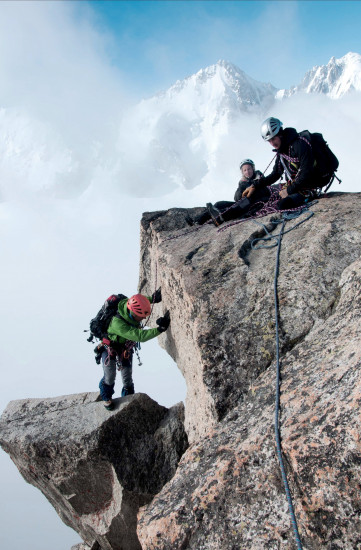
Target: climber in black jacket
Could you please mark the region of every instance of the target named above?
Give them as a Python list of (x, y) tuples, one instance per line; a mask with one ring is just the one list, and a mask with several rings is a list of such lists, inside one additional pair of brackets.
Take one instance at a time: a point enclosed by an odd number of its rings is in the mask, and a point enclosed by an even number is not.
[(261, 127), (261, 134), (264, 140), (269, 142), (277, 154), (276, 160), (271, 174), (267, 177), (263, 177), (243, 192), (243, 197), (250, 198), (255, 191), (259, 189), (273, 184), (285, 174), (286, 182), (279, 194), (280, 199), (276, 205), (282, 210), (300, 206), (309, 198), (313, 195), (312, 190), (323, 187), (328, 184), (333, 174), (333, 171), (328, 174), (320, 175), (315, 168), (315, 161), (314, 156), (310, 142), (305, 138), (300, 136), (294, 128), (287, 128), (283, 129), (281, 120), (271, 117), (264, 121)]
[(254, 161), (246, 157), (240, 164), (241, 178), (234, 196), (234, 202), (226, 201), (219, 201), (213, 205), (212, 203), (207, 203), (205, 210), (199, 215), (194, 220), (196, 224), (201, 225), (212, 219), (215, 225), (217, 226), (224, 222), (236, 219), (259, 210), (270, 197), (270, 191), (266, 188), (257, 188), (257, 192), (252, 195), (252, 199), (242, 198), (243, 191), (259, 180), (264, 175), (258, 170), (256, 170)]

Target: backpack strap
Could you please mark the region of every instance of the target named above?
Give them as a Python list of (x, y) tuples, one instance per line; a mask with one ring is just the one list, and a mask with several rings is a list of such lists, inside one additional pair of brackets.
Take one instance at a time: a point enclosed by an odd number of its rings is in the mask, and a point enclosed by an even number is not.
[(299, 138), (308, 144), (311, 148), (312, 150), (312, 145), (310, 141), (304, 137), (300, 135), (299, 134)]

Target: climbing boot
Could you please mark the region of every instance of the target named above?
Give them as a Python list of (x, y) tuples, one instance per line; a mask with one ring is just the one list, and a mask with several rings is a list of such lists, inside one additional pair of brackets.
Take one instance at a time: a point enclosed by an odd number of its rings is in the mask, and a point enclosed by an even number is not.
[(209, 213), (207, 208), (204, 208), (202, 213), (196, 216), (195, 217), (193, 221), (193, 225), (198, 226), (202, 225), (208, 221), (209, 221)]
[(101, 399), (106, 402), (112, 399), (112, 395), (114, 394), (114, 384), (110, 385), (106, 384), (104, 381), (104, 376), (100, 381), (99, 386)]
[(105, 409), (109, 410), (110, 411), (114, 409), (114, 404), (111, 398), (110, 400), (106, 401), (104, 401), (104, 405)]
[(213, 223), (217, 226), (218, 226), (225, 221), (224, 220), (220, 211), (211, 203), (207, 203), (206, 206), (209, 213), (212, 219)]
[(128, 395), (130, 395), (134, 394), (134, 384), (132, 384), (128, 386), (124, 386), (122, 389), (121, 396), (124, 397)]

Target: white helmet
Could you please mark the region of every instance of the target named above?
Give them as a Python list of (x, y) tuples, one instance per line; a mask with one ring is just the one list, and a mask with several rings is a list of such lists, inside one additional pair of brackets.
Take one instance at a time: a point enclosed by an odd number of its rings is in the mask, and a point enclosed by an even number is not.
[(248, 164), (252, 166), (253, 170), (255, 170), (255, 163), (250, 159), (244, 159), (240, 164), (240, 169), (242, 169), (242, 166)]
[(268, 141), (279, 133), (282, 128), (283, 123), (278, 119), (273, 117), (271, 117), (266, 119), (263, 123), (261, 127), (261, 134), (264, 140)]

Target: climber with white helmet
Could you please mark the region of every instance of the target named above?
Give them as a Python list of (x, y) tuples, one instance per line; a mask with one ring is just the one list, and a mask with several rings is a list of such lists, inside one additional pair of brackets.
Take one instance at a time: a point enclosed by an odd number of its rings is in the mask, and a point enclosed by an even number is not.
[(201, 225), (212, 219), (215, 225), (219, 225), (225, 221), (228, 221), (242, 217), (249, 212), (252, 205), (255, 205), (253, 212), (257, 211), (257, 207), (254, 203), (258, 203), (260, 209), (263, 202), (267, 201), (270, 195), (268, 189), (261, 189), (252, 196), (252, 200), (242, 198), (242, 192), (263, 176), (262, 172), (256, 170), (254, 161), (246, 157), (240, 164), (241, 178), (234, 196), (234, 202), (228, 201), (219, 201), (213, 205), (212, 203), (207, 203), (206, 210), (195, 219), (195, 223)]
[(297, 207), (301, 205), (314, 196), (315, 189), (319, 189), (329, 184), (338, 165), (337, 159), (330, 150), (321, 134), (312, 134), (306, 131), (299, 133), (292, 127), (283, 128), (283, 124), (278, 118), (268, 117), (261, 126), (261, 137), (270, 144), (276, 154), (276, 160), (271, 174), (256, 181), (248, 188), (243, 191), (242, 196), (251, 200), (252, 195), (261, 189), (271, 185), (285, 175), (286, 181), (279, 193), (278, 208), (282, 210)]
[(238, 188), (235, 193), (234, 200), (237, 201), (241, 200), (242, 198), (243, 191), (251, 185), (252, 185), (254, 181), (258, 181), (263, 175), (261, 171), (255, 169), (255, 163), (250, 159), (248, 158), (243, 160), (240, 164), (240, 168), (242, 176), (238, 184)]
[(132, 375), (132, 360), (134, 350), (138, 343), (145, 342), (158, 336), (169, 328), (170, 321), (169, 312), (157, 320), (157, 327), (148, 329), (142, 328), (141, 321), (149, 317), (151, 310), (151, 302), (156, 303), (160, 302), (162, 298), (160, 288), (150, 298), (140, 294), (136, 294), (128, 298), (121, 299), (118, 304), (117, 314), (113, 316), (107, 329), (107, 338), (103, 338), (100, 347), (100, 351), (104, 374), (99, 384), (100, 394), (106, 408), (111, 411), (113, 407), (112, 398), (116, 376), (116, 366), (120, 370), (123, 384), (122, 397), (134, 394), (134, 385)]

